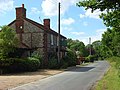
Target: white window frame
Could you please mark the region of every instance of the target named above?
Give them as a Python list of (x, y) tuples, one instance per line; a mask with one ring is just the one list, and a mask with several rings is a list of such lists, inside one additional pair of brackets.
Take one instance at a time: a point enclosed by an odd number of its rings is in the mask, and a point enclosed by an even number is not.
[(51, 36), (51, 45), (54, 45), (54, 38), (52, 33)]

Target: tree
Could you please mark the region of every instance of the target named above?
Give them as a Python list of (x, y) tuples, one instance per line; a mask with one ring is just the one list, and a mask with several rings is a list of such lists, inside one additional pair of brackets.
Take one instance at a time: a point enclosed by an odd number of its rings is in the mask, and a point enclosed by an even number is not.
[(8, 55), (10, 52), (14, 52), (15, 48), (15, 46), (16, 48), (18, 44), (18, 40), (16, 36), (15, 31), (11, 28), (7, 26), (4, 26), (0, 27), (1, 28), (0, 35), (0, 54), (1, 58), (9, 57), (8, 56)]
[(102, 36), (102, 44), (107, 47), (112, 54), (112, 55), (116, 56), (120, 56), (120, 40), (119, 36), (120, 38), (120, 33), (119, 29), (115, 28), (110, 28), (112, 29), (107, 29), (107, 30)]
[(83, 0), (85, 1), (81, 1), (77, 3), (77, 6), (82, 7), (80, 6), (85, 7), (86, 11), (87, 9), (91, 9), (92, 12), (96, 11), (94, 10), (99, 10), (103, 13), (100, 16), (101, 20), (102, 18), (104, 23), (107, 27), (109, 27), (106, 32), (102, 35), (102, 39), (101, 44), (102, 42), (100, 49), (101, 47), (100, 51), (101, 49), (101, 55), (105, 57), (109, 57), (114, 55), (115, 56), (120, 56), (120, 31), (119, 32), (120, 28), (119, 30), (120, 26), (120, 0)]
[(79, 53), (79, 55), (84, 56), (86, 56), (87, 52), (86, 54), (86, 49), (84, 43), (78, 40), (76, 40), (68, 39), (67, 41), (67, 45), (68, 49), (69, 49), (75, 52)]
[(87, 43), (86, 48), (88, 52), (88, 55), (90, 55), (90, 49), (91, 51), (91, 55), (94, 55), (95, 53), (95, 51), (92, 45), (93, 44), (88, 44)]
[(98, 9), (101, 11), (106, 11), (106, 13), (102, 13), (100, 16), (100, 18), (102, 18), (104, 22), (104, 24), (108, 27), (113, 27), (120, 28), (120, 0), (83, 0), (85, 1), (81, 1), (77, 3), (77, 6), (81, 7), (81, 6), (85, 7), (86, 11), (88, 9), (92, 9), (92, 12)]
[(100, 55), (100, 51), (101, 47), (100, 49), (102, 43), (101, 42), (100, 40), (96, 40), (98, 41), (94, 41), (92, 44), (93, 48), (95, 50), (95, 54), (98, 58)]

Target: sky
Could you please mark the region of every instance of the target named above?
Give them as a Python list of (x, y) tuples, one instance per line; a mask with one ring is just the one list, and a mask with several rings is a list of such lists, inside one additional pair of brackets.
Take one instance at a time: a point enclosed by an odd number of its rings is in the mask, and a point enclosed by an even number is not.
[(15, 20), (16, 16), (16, 13), (15, 8), (17, 7), (21, 7), (22, 4), (24, 4), (24, 6), (27, 10), (26, 15), (27, 13), (27, 18), (28, 18), (37, 22), (41, 24), (43, 24), (43, 19), (45, 19), (49, 18), (50, 20), (50, 25), (51, 29), (56, 30), (54, 31), (58, 32), (58, 5), (59, 1), (61, 4), (60, 8), (61, 14), (61, 34), (67, 37), (68, 38), (72, 38), (70, 39), (76, 40), (76, 39), (81, 41), (84, 42), (85, 45), (89, 44), (89, 38), (91, 38), (91, 42), (93, 42), (97, 40), (101, 40), (102, 34), (106, 31), (106, 27), (103, 23), (103, 22), (99, 17), (99, 16), (101, 12), (98, 10), (97, 10), (94, 12), (92, 14), (90, 9), (86, 10), (82, 7), (78, 7), (77, 8), (76, 3), (80, 1), (81, 0), (0, 0), (0, 26), (7, 25), (14, 20)]

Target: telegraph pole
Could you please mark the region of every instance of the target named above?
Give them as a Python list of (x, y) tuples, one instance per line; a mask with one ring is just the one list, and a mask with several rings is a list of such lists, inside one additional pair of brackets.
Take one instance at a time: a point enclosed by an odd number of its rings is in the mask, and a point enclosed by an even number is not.
[(89, 51), (89, 55), (91, 55), (91, 38), (89, 38), (89, 44), (90, 46)]
[(58, 63), (60, 63), (60, 3), (59, 1), (58, 8)]

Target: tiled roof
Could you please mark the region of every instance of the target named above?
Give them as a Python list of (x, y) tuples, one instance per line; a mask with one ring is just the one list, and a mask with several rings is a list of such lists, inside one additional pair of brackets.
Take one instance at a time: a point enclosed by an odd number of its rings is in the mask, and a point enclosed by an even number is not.
[[(44, 25), (38, 23), (30, 19), (26, 18), (25, 19), (25, 20), (40, 28), (44, 30), (46, 29), (44, 26)], [(46, 32), (51, 33), (57, 36), (58, 34), (58, 33), (51, 29), (47, 29)], [(66, 39), (66, 37), (62, 35), (60, 36)]]
[[(25, 20), (40, 28), (44, 30), (46, 29), (44, 26), (44, 25), (38, 23), (30, 19), (26, 18), (25, 19)], [(58, 34), (58, 33), (50, 28), (51, 29), (47, 29), (46, 32), (51, 33), (57, 36)], [(13, 21), (9, 24), (7, 25), (9, 26), (13, 24), (16, 20)], [(66, 39), (66, 37), (62, 35), (59, 35), (62, 37)]]

